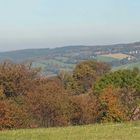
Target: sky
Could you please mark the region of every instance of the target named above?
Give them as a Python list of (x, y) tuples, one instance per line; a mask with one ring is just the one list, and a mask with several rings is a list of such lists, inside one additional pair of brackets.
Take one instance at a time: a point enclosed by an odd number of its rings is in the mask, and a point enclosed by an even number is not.
[(0, 0), (0, 51), (4, 51), (20, 49), (33, 48), (50, 48), (73, 45), (94, 45), (107, 44), (122, 43), (140, 41), (140, 0)]

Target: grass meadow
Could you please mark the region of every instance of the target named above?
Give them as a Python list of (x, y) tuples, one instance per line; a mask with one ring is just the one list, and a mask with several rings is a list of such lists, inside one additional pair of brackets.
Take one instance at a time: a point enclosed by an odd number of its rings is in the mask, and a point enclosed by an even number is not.
[(115, 124), (99, 124), (95, 125), (79, 126), (71, 127), (53, 128), (49, 128), (31, 129), (16, 130), (6, 131), (1, 131), (0, 134), (0, 140), (140, 140), (140, 122), (135, 122), (131, 123)]

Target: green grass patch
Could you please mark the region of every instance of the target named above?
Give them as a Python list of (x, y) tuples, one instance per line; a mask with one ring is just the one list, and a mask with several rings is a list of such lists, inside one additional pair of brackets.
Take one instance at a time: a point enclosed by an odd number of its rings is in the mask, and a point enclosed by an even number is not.
[(136, 67), (140, 69), (140, 62), (138, 62), (136, 63), (128, 64), (119, 66), (117, 67), (113, 67), (113, 71), (116, 71), (122, 69), (134, 69), (132, 68)]
[(0, 132), (0, 140), (140, 140), (140, 122), (132, 122), (134, 123), (118, 124), (111, 124), (89, 125), (85, 126), (67, 127), (60, 128), (36, 129), (28, 129), (22, 130), (4, 131)]
[(111, 62), (115, 60), (117, 60), (117, 59), (110, 57), (106, 56), (102, 56), (100, 55), (95, 58), (97, 61), (107, 62)]
[(45, 60), (34, 62), (33, 63), (33, 67), (39, 67), (43, 68), (52, 66), (62, 68), (73, 68), (74, 65), (72, 64), (68, 64), (59, 60), (53, 59), (48, 59), (50, 60)]

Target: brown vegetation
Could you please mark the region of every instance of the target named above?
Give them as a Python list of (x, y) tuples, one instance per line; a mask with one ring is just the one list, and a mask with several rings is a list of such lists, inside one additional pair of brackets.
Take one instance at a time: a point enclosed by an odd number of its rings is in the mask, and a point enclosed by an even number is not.
[[(49, 127), (60, 126), (75, 125), (88, 124), (100, 122), (119, 122), (127, 120), (135, 120), (139, 119), (140, 113), (138, 104), (139, 100), (139, 91), (137, 88), (137, 84), (131, 88), (121, 86), (117, 87), (112, 85), (113, 86), (105, 86), (104, 83), (112, 81), (106, 76), (102, 86), (102, 77), (110, 72), (110, 68), (107, 64), (90, 60), (91, 61), (84, 61), (77, 65), (72, 73), (61, 72), (58, 76), (49, 78), (41, 76), (39, 71), (36, 69), (32, 69), (30, 66), (26, 66), (22, 64), (15, 64), (11, 62), (5, 62), (0, 64), (0, 129), (5, 129), (37, 127)], [(131, 78), (136, 77), (138, 80), (134, 80), (139, 82), (139, 78), (138, 79), (135, 71), (134, 71)], [(99, 93), (94, 89), (98, 89)], [(118, 78), (118, 72), (117, 75)]]

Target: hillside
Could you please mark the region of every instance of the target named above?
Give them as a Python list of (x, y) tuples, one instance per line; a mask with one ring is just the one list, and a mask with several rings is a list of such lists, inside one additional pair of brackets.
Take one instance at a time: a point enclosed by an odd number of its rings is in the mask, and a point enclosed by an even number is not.
[(0, 140), (139, 140), (140, 138), (140, 123), (138, 122), (132, 122), (134, 123), (118, 124), (114, 124), (96, 125), (78, 126), (74, 127), (56, 128), (42, 129), (20, 130), (6, 131), (0, 132)]
[(76, 64), (83, 60), (94, 59), (101, 61), (106, 62), (110, 64), (114, 67), (118, 67), (119, 65), (120, 69), (122, 65), (133, 63), (140, 62), (140, 42), (135, 42), (137, 43), (123, 44), (106, 45), (94, 46), (69, 46), (57, 48), (49, 49), (50, 48), (38, 49), (33, 49), (21, 50), (6, 52), (1, 52), (0, 55), (0, 61), (7, 60), (11, 60), (17, 62), (32, 62), (32, 66), (35, 67), (41, 67), (44, 73), (44, 74), (51, 75), (57, 74), (60, 70), (66, 70), (70, 71), (74, 68), (75, 64)]
[(121, 69), (133, 69), (135, 67), (140, 68), (140, 62), (136, 62), (136, 63), (127, 64), (116, 67), (113, 68), (114, 71)]

